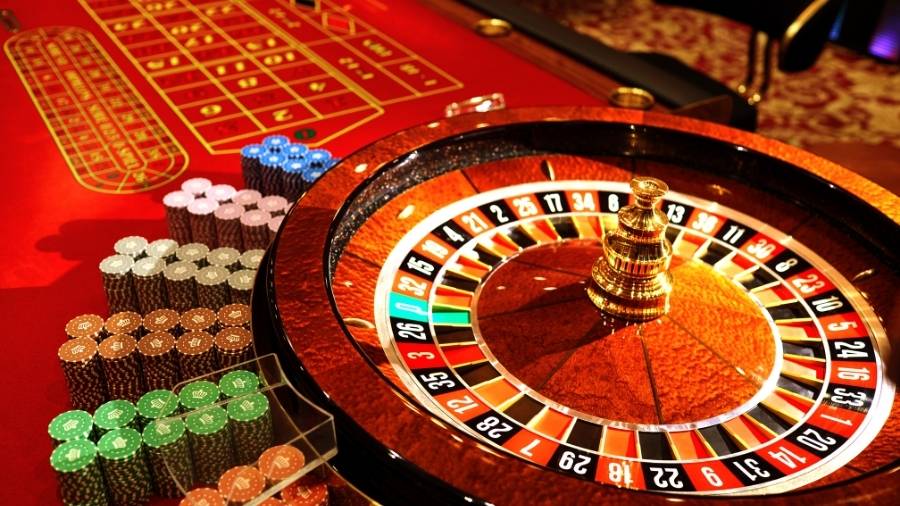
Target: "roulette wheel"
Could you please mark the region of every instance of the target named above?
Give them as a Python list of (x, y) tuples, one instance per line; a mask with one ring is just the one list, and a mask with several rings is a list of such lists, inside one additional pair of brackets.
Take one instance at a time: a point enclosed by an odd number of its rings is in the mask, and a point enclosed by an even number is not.
[(292, 382), (335, 415), (339, 451), (332, 466), (367, 496), (383, 503), (558, 504), (726, 500), (733, 501), (896, 501), (900, 423), (888, 364), (890, 332), (897, 330), (899, 200), (895, 195), (823, 159), (759, 136), (693, 120), (626, 110), (570, 107), (497, 111), (445, 119), (393, 134), (344, 159), (293, 206), (262, 266), (253, 297), (253, 324), (259, 348), (277, 351)]

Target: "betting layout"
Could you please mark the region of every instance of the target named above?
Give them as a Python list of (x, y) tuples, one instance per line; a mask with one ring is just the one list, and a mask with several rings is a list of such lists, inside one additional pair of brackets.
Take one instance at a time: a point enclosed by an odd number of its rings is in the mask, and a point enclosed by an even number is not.
[(129, 193), (156, 188), (179, 177), (187, 167), (188, 155), (152, 109), (117, 68), (110, 57), (89, 32), (78, 28), (39, 28), (14, 37), (5, 46), (6, 52), (77, 181), (86, 188), (106, 193)]
[[(430, 410), (479, 439), (526, 460), (577, 477), (623, 487), (672, 492), (723, 493), (765, 493), (797, 487), (816, 480), (846, 464), (868, 444), (888, 416), (894, 393), (876, 350), (885, 333), (871, 311), (836, 270), (786, 234), (738, 212), (684, 195), (669, 195), (662, 205), (671, 222), (667, 233), (675, 252), (673, 306), (704, 300), (697, 292), (714, 291), (717, 277), (727, 285), (707, 309), (740, 323), (729, 336), (696, 325), (676, 310), (655, 325), (620, 326), (596, 333), (593, 340), (625, 338), (635, 329), (654, 366), (649, 369), (657, 413), (612, 409), (608, 400), (584, 401), (585, 391), (571, 397), (574, 406), (546, 394), (566, 366), (540, 377), (507, 352), (494, 354), (492, 345), (543, 358), (527, 348), (551, 345), (540, 339), (549, 327), (557, 340), (567, 341), (565, 320), (590, 306), (563, 303), (567, 296), (585, 298), (583, 285), (569, 291), (553, 285), (555, 318), (485, 301), (520, 291), (547, 278), (531, 276), (542, 263), (537, 251), (544, 250), (543, 269), (571, 269), (571, 280), (579, 270), (564, 257), (578, 256), (590, 263), (583, 251), (615, 223), (614, 214), (630, 200), (625, 183), (560, 182), (506, 187), (456, 202), (420, 221), (398, 242), (381, 273), (375, 296), (375, 317), (381, 342), (406, 388)], [(728, 385), (731, 405), (682, 407), (694, 387), (714, 392), (715, 388), (682, 378), (696, 368), (702, 376), (704, 366), (690, 361), (700, 356), (715, 363), (699, 349), (708, 348), (725, 361), (712, 379)], [(595, 359), (585, 363), (608, 369), (582, 369), (583, 374), (621, 374), (618, 388), (637, 389), (616, 367)], [(672, 353), (685, 354), (676, 373), (666, 369)], [(514, 312), (516, 323), (489, 324), (490, 318), (502, 318), (503, 312)], [(504, 276), (519, 257), (519, 272)], [(740, 298), (751, 307), (740, 313)], [(522, 333), (515, 325), (532, 326)]]
[(48, 132), (76, 180), (87, 189), (105, 193), (133, 193), (153, 190), (170, 182), (191, 165), (203, 169), (222, 166), (220, 159), (237, 153), (241, 147), (271, 134), (282, 134), (316, 147), (324, 145), (340, 156), (395, 130), (442, 117), (448, 104), (500, 91), (512, 107), (553, 103), (596, 104), (596, 99), (565, 81), (512, 54), (471, 30), (411, 0), (384, 3), (372, 0), (343, 3), (321, 1), (310, 7), (283, 0), (215, 0), (205, 1), (73, 0), (48, 9), (26, 3), (15, 10), (23, 28), (9, 35), (3, 47), (12, 65), (2, 82), (10, 110), (24, 119), (16, 128), (24, 134)]
[(336, 4), (324, 0), (313, 9), (300, 9), (288, 2), (222, 0), (192, 3), (180, 1), (142, 2), (134, 0), (78, 0), (210, 152), (235, 152), (250, 140), (272, 133), (293, 130), (300, 139), (315, 136), (315, 144), (323, 143), (364, 124), (383, 113), (392, 104), (462, 88), (459, 81)]

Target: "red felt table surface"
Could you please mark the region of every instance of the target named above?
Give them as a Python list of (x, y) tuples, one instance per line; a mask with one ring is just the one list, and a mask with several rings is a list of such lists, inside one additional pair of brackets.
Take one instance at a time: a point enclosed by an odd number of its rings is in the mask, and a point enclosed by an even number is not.
[[(0, 308), (2, 312), (2, 442), (0, 504), (55, 504), (56, 484), (48, 462), (51, 449), (46, 428), (51, 417), (68, 408), (68, 398), (56, 355), (67, 319), (86, 311), (107, 315), (97, 265), (120, 236), (141, 235), (153, 239), (166, 236), (161, 198), (187, 178), (201, 176), (240, 187), (238, 146), (276, 132), (291, 136), (298, 129), (316, 128), (318, 136), (310, 140), (342, 156), (393, 131), (440, 117), (447, 103), (493, 92), (503, 92), (509, 107), (566, 104), (596, 104), (596, 99), (551, 74), (413, 1), (399, 0), (384, 3), (374, 0), (322, 4), (323, 12), (292, 10), (286, 1), (252, 0), (240, 3), (254, 23), (241, 23), (251, 33), (273, 34), (287, 50), (294, 49), (297, 66), (316, 65), (315, 72), (271, 74), (261, 67), (244, 75), (232, 71), (238, 61), (227, 56), (239, 50), (227, 37), (241, 27), (213, 30), (218, 15), (206, 7), (239, 6), (239, 2), (207, 2), (197, 11), (182, 5), (180, 17), (160, 18), (161, 14), (121, 15), (134, 7), (128, 0), (16, 2), (11, 7), (22, 26), (18, 34), (2, 33), (6, 53), (0, 66), (0, 134), (3, 140), (3, 195), (0, 202), (3, 223), (0, 253)], [(39, 47), (53, 55), (52, 38), (71, 33), (69, 45), (98, 45), (89, 56), (123, 78), (118, 84), (132, 87), (165, 130), (163, 137), (182, 146), (159, 176), (144, 173), (146, 191), (133, 178), (119, 188), (101, 178), (77, 180), (58, 143), (68, 143), (65, 132), (50, 133), (38, 97), (76, 96), (74, 107), (85, 97), (77, 91), (55, 91), (32, 81), (30, 95), (22, 79), (42, 75), (33, 55), (24, 54), (28, 47)], [(172, 36), (158, 35), (163, 64), (169, 64), (173, 53), (187, 59), (194, 70), (206, 57), (223, 59), (226, 73), (219, 79), (215, 65), (204, 66), (210, 83), (206, 91), (197, 85), (193, 102), (179, 94), (179, 77), (152, 76), (145, 45), (122, 37), (115, 23), (151, 17)], [(225, 115), (234, 104), (254, 101), (262, 107), (253, 114), (259, 124), (242, 138), (221, 142), (229, 122), (198, 124), (218, 104)], [(209, 24), (202, 28), (224, 42), (216, 53), (183, 52), (189, 38), (177, 36), (182, 24), (192, 31), (191, 15)], [(216, 102), (216, 94), (244, 77), (256, 77), (270, 86), (272, 95)], [(275, 116), (301, 118), (311, 109), (291, 109), (294, 101), (312, 104), (321, 118), (284, 128), (277, 125)], [(46, 82), (73, 83), (64, 65), (78, 65), (78, 54), (68, 63), (59, 62)], [(324, 85), (321, 100), (310, 95), (297, 100), (288, 89), (313, 94)], [(268, 107), (266, 100), (283, 100), (282, 91), (290, 95), (283, 107)], [(329, 103), (328, 86), (348, 100)], [(341, 114), (340, 107), (356, 107), (356, 113)], [(296, 77), (300, 83), (292, 88), (287, 80)], [(166, 52), (165, 44), (174, 44), (175, 53)], [(265, 55), (245, 60), (258, 64)], [(92, 141), (83, 135), (80, 149)], [(113, 170), (109, 182), (123, 176)], [(235, 114), (235, 124), (248, 118)], [(35, 30), (69, 26), (64, 30)], [(154, 33), (144, 27), (137, 34)]]

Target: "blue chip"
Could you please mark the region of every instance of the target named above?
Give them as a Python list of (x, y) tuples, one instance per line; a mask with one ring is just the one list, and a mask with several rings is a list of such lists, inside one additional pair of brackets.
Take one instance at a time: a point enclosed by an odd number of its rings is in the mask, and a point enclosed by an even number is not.
[(261, 158), (261, 163), (268, 167), (279, 167), (286, 159), (285, 157), (279, 154), (272, 154), (270, 153)]
[(305, 160), (300, 160), (288, 159), (282, 163), (281, 167), (285, 172), (295, 174), (299, 174), (306, 169), (308, 165)]
[(282, 153), (286, 155), (289, 158), (302, 158), (310, 151), (307, 145), (303, 144), (290, 144), (290, 145), (282, 149)]
[(310, 163), (314, 165), (326, 165), (332, 158), (332, 154), (328, 150), (322, 149), (315, 149), (309, 151), (306, 156)]
[(285, 146), (290, 145), (290, 140), (288, 137), (281, 135), (271, 135), (273, 136), (268, 136), (263, 139), (263, 145), (271, 150), (275, 151), (279, 151)]
[(258, 158), (262, 156), (266, 153), (265, 147), (259, 144), (250, 144), (241, 148), (241, 156), (248, 158)]
[(315, 182), (319, 178), (326, 172), (326, 169), (318, 167), (308, 167), (302, 171), (301, 176), (304, 182), (311, 183)]

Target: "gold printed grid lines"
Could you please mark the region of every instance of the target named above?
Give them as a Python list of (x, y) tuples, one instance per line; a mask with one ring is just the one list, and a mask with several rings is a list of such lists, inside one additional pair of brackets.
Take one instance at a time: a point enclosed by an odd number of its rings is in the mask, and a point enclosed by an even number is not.
[(67, 27), (52, 27), (26, 31), (9, 38), (4, 49), (78, 183), (90, 190), (113, 194), (134, 193), (157, 188), (173, 180), (183, 173), (188, 163), (188, 155), (91, 34), (79, 28)]
[(318, 132), (311, 143), (321, 145), (383, 114), (387, 105), (462, 88), (461, 83), (334, 4), (323, 2), (313, 11), (269, 0), (189, 2), (185, 0), (142, 1), (134, 0), (79, 0), (210, 153), (231, 153), (260, 136), (291, 129), (310, 128)]

